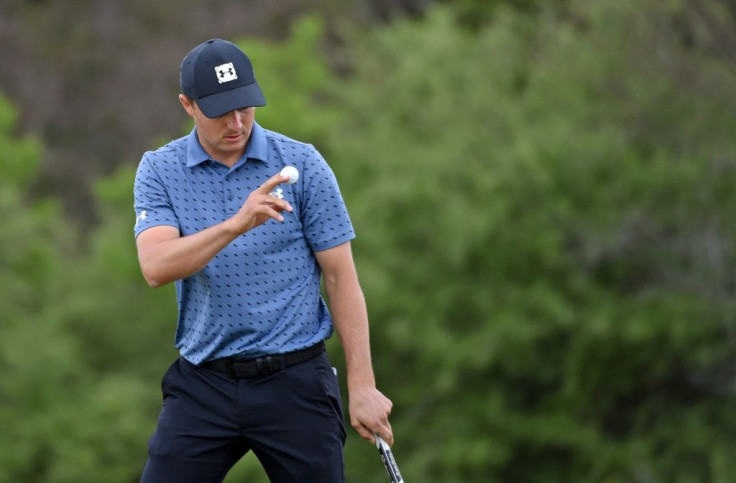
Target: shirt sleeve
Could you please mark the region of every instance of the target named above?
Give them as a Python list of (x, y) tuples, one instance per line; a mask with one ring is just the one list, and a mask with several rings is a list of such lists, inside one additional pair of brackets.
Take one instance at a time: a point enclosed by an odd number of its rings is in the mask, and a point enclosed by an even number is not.
[(175, 227), (179, 230), (179, 222), (171, 203), (167, 189), (155, 169), (154, 163), (148, 158), (148, 153), (143, 156), (137, 170), (134, 185), (134, 206), (136, 217), (134, 231), (136, 238), (142, 231), (155, 226), (166, 225)]
[(334, 173), (322, 156), (313, 146), (309, 145), (302, 173), (305, 179), (303, 211), (302, 216), (303, 229), (309, 244), (313, 251), (322, 251), (339, 245), (355, 238), (354, 230)]

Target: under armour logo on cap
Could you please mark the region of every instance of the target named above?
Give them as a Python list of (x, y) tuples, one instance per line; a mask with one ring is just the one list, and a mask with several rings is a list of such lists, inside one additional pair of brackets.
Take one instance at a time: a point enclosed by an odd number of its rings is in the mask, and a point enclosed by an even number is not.
[(218, 82), (220, 84), (234, 80), (238, 78), (232, 62), (224, 64), (215, 67), (215, 71), (217, 75)]

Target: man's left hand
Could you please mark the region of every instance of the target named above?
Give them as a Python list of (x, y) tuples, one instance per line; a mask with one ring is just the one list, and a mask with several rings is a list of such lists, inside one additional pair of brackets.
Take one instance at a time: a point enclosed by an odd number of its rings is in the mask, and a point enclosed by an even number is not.
[(354, 389), (349, 393), (349, 412), (352, 425), (361, 437), (375, 444), (375, 439), (372, 433), (376, 433), (387, 443), (393, 446), (393, 435), (391, 426), (388, 420), (393, 404), (390, 400), (374, 387)]

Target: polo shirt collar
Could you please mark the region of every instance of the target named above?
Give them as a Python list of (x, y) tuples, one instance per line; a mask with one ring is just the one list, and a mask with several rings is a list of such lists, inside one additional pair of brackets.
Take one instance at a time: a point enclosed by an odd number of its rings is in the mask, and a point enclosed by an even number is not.
[[(249, 159), (256, 159), (267, 162), (267, 142), (265, 130), (254, 121), (253, 127), (251, 133), (245, 152), (241, 160), (236, 163), (236, 167)], [(187, 137), (187, 167), (191, 168), (204, 162), (211, 159), (199, 142), (195, 127)]]
[(266, 134), (264, 129), (254, 121), (250, 138), (243, 157), (244, 160), (251, 159), (257, 159), (267, 163), (267, 152), (268, 148)]

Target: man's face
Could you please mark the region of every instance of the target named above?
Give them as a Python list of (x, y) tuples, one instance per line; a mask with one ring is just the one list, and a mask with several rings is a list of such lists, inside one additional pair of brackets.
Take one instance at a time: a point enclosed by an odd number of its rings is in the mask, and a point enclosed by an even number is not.
[(252, 130), (255, 113), (255, 107), (244, 108), (232, 111), (216, 118), (208, 118), (199, 109), (196, 104), (191, 102), (181, 94), (179, 98), (185, 110), (194, 120), (200, 143), (206, 152), (214, 159), (231, 166), (240, 158), (244, 151)]

